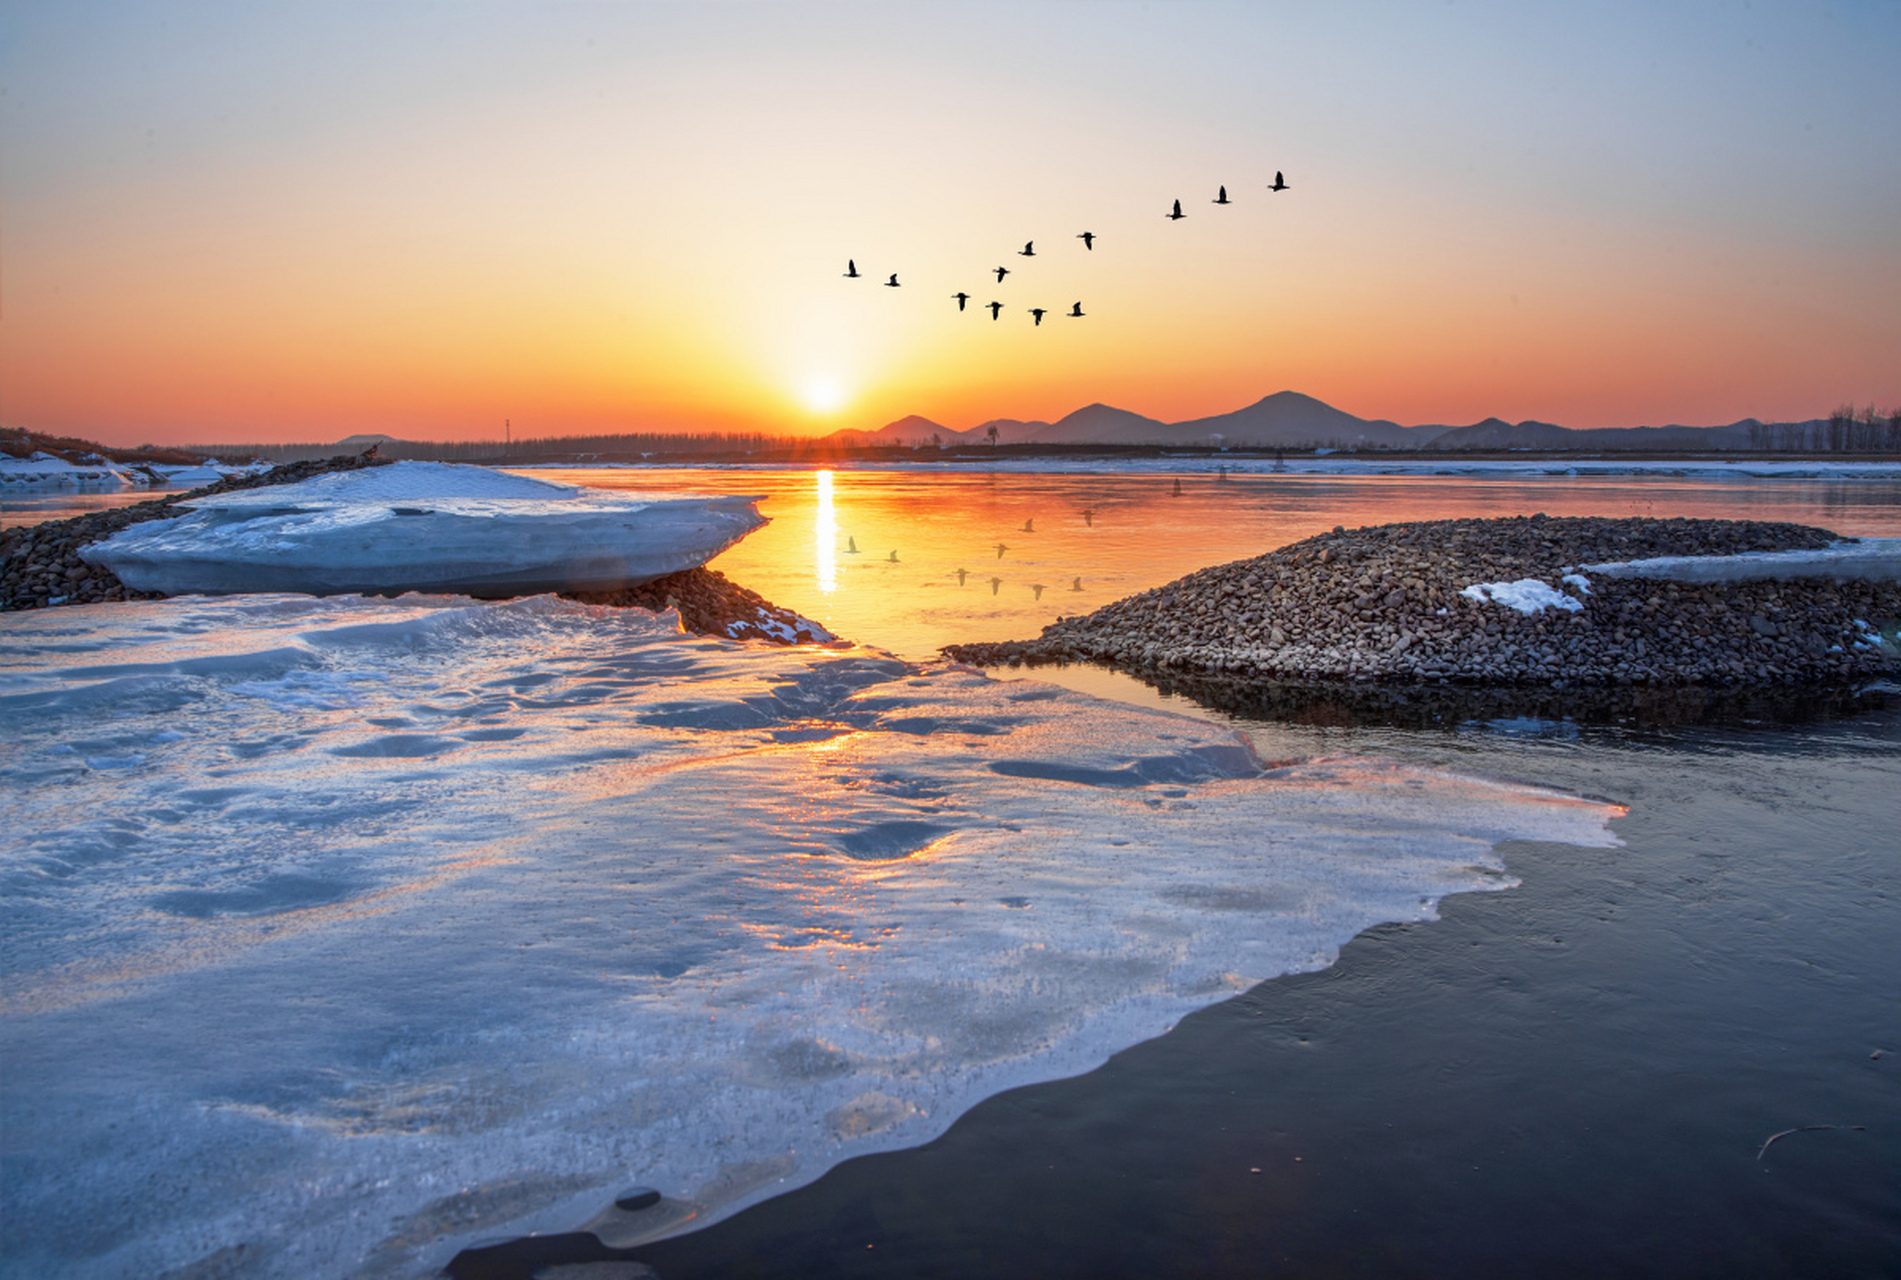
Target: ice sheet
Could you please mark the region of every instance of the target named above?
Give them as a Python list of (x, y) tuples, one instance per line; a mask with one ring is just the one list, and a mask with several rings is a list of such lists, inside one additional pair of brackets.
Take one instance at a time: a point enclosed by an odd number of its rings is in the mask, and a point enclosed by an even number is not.
[(1679, 556), (1586, 565), (1582, 569), (1605, 576), (1659, 579), (1693, 582), (1723, 582), (1820, 577), (1848, 580), (1901, 581), (1901, 538), (1865, 538), (1837, 542), (1825, 549), (1746, 553), (1721, 556)]
[(708, 1220), (813, 1178), (849, 1155), (928, 1141), (974, 1103), (1005, 1088), (1082, 1071), (1258, 979), (1328, 965), (1343, 942), (1379, 921), (1431, 919), (1443, 894), (1509, 886), (1494, 843), (1524, 838), (1606, 846), (1611, 805), (1375, 762), (1332, 760), (1264, 770), (1240, 741), (1212, 725), (949, 666), (918, 668), (867, 650), (790, 649), (681, 636), (674, 618), (538, 598), (509, 604), (252, 596), (71, 608), (10, 619), (0, 643), (0, 868), (6, 892), (3, 1107), (6, 1277), (147, 1277), (202, 1261), (207, 1275), (300, 1277), (425, 1275), (473, 1240), (585, 1223), (631, 1182), (663, 1189), (664, 1209), (596, 1224), (615, 1242)]
[(83, 559), (105, 566), (132, 588), (169, 594), (298, 591), (319, 594), (420, 590), (503, 596), (562, 590), (611, 591), (698, 566), (765, 523), (752, 497), (643, 494), (579, 489), (479, 467), (402, 461), (388, 466), (325, 474), (297, 484), (244, 490), (190, 500), (190, 515), (138, 524), (81, 550)]

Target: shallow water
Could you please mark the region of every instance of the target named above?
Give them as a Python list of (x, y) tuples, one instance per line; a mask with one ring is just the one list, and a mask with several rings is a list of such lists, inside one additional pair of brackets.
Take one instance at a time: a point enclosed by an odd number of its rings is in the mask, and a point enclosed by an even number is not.
[[(706, 1231), (638, 1251), (669, 1280), (738, 1275), (1095, 1276), (1894, 1276), (1901, 1262), (1901, 986), (1901, 855), (1891, 835), (1901, 777), (1901, 716), (1889, 709), (1796, 732), (1765, 725), (1645, 736), (1524, 722), (1429, 733), (1246, 726), (1267, 753), (1347, 750), (1523, 778), (1629, 803), (1615, 851), (1520, 843), (1501, 850), (1519, 885), (1507, 893), (1451, 898), (1438, 923), (1378, 927), (1355, 940), (1328, 971), (1276, 979), (1121, 1054), (1092, 1075), (991, 1098), (931, 1146), (847, 1163), (820, 1182)], [(1771, 1134), (1817, 1123), (1863, 1127), (1791, 1133), (1757, 1156)]]
[(60, 520), (104, 510), (114, 510), (184, 490), (179, 486), (160, 486), (148, 488), (108, 492), (84, 492), (64, 491), (38, 494), (0, 496), (0, 528)]
[(929, 658), (945, 643), (1031, 638), (1059, 616), (1081, 614), (1203, 567), (1249, 557), (1330, 529), (1400, 521), (1523, 514), (1735, 518), (1788, 521), (1825, 527), (1848, 536), (1901, 536), (1901, 482), (1874, 480), (1711, 481), (1661, 477), (1516, 479), (1074, 474), (841, 470), (603, 469), (536, 472), (546, 478), (598, 487), (759, 494), (771, 523), (716, 559), (712, 566), (781, 605), (816, 619), (839, 635), (916, 659)]

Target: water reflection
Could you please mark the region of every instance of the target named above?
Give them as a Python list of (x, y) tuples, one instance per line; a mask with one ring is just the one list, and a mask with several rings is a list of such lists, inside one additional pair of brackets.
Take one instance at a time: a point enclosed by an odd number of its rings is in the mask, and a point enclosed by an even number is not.
[(830, 595), (837, 590), (836, 555), (837, 532), (833, 492), (833, 471), (819, 470), (814, 473), (816, 502), (814, 545), (815, 549), (815, 575), (817, 590), (824, 595)]

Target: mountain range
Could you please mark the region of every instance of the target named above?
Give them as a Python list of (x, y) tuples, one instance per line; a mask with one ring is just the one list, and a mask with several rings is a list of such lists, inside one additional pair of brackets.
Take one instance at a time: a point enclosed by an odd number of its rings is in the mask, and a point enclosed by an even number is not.
[(1281, 390), (1234, 412), (1170, 424), (1097, 402), (1052, 422), (997, 419), (960, 432), (913, 414), (872, 431), (843, 429), (824, 439), (848, 447), (988, 444), (1131, 445), (1274, 448), (1515, 450), (1632, 449), (1707, 450), (1828, 447), (1816, 437), (1829, 420), (1766, 424), (1754, 418), (1712, 428), (1680, 426), (1575, 429), (1533, 420), (1512, 423), (1493, 417), (1466, 426), (1434, 425), (1403, 426), (1385, 419), (1362, 419), (1305, 394)]

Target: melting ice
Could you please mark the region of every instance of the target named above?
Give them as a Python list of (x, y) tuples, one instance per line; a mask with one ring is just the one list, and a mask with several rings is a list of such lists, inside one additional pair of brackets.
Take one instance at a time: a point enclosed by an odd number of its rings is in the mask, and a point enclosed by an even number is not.
[[(207, 1275), (308, 1277), (428, 1274), (470, 1242), (588, 1222), (612, 1244), (713, 1219), (815, 1177), (847, 1156), (927, 1141), (986, 1095), (1086, 1070), (1202, 1006), (1277, 974), (1320, 968), (1368, 925), (1429, 918), (1443, 894), (1507, 886), (1495, 843), (1530, 838), (1604, 847), (1613, 808), (1544, 792), (1367, 761), (1332, 760), (1264, 770), (1238, 738), (1200, 722), (863, 650), (789, 649), (683, 636), (673, 618), (537, 598), (497, 606), (414, 596), (395, 601), (258, 596), (65, 609), (10, 620), (0, 643), (0, 856), (10, 922), (4, 959), (4, 1275), (133, 1278), (201, 1263)], [(616, 1218), (610, 1201), (629, 1182), (663, 1189), (663, 1210)]]

